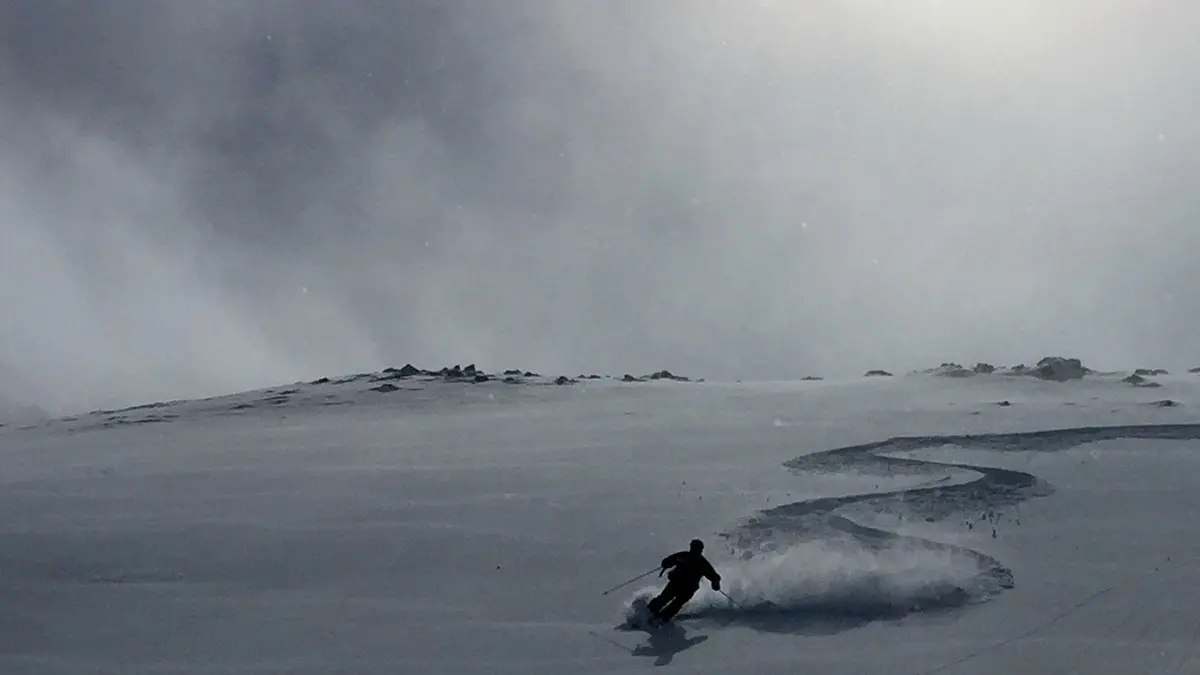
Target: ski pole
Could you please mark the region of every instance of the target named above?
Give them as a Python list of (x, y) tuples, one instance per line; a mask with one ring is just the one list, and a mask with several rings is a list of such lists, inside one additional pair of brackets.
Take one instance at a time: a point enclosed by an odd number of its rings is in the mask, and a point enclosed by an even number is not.
[(606, 595), (612, 592), (629, 585), (659, 570), (658, 566), (645, 573), (631, 579), (618, 585), (603, 592), (602, 595)]
[(720, 593), (729, 600), (730, 603), (734, 605), (738, 609), (744, 609), (741, 605), (732, 599), (726, 592), (722, 590), (717, 592)]

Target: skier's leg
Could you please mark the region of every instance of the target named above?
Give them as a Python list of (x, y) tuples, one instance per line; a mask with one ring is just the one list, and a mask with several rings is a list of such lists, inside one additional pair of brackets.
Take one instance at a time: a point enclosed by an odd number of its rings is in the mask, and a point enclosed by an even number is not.
[(662, 611), (658, 613), (662, 621), (667, 621), (673, 618), (692, 597), (698, 589), (692, 588), (682, 589), (674, 597), (671, 601)]
[(654, 598), (646, 605), (651, 614), (657, 615), (668, 602), (678, 592), (677, 584), (669, 581), (667, 585), (658, 596)]

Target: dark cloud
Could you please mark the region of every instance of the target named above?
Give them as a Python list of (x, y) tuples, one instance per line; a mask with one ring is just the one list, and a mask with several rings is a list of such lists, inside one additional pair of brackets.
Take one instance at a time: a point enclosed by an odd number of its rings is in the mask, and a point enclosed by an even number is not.
[(0, 285), (0, 358), (22, 378), (21, 391), (41, 405), (64, 408), (163, 396), (191, 395), (404, 361), (527, 365), (541, 369), (637, 371), (661, 368), (743, 378), (914, 367), (949, 359), (1019, 360), (1066, 352), (1109, 364), (1200, 361), (1192, 345), (1197, 313), (1191, 257), (1200, 242), (1193, 191), (1200, 133), (1192, 118), (1200, 93), (1189, 77), (1200, 57), (1189, 30), (1200, 13), (1185, 6), (925, 0), (919, 2), (709, 3), (685, 9), (644, 3), (234, 2), (10, 0), (0, 5)]

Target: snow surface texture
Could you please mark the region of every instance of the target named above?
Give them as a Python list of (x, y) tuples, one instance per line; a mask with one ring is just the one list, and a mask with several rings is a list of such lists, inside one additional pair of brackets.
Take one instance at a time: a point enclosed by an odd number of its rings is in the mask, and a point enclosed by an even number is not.
[[(657, 665), (691, 673), (1200, 673), (1200, 614), (1189, 592), (1200, 584), (1197, 486), (1200, 383), (1194, 375), (1152, 375), (1159, 388), (1131, 387), (1118, 372), (1061, 382), (993, 374), (737, 384), (672, 381), (557, 380), (529, 374), (504, 379), (384, 372), (196, 401), (170, 402), (0, 429), (0, 673), (632, 673)], [(602, 591), (646, 571), (698, 535), (724, 578), (722, 595), (703, 587), (673, 625), (640, 631), (629, 622), (662, 582), (653, 574), (607, 596)]]

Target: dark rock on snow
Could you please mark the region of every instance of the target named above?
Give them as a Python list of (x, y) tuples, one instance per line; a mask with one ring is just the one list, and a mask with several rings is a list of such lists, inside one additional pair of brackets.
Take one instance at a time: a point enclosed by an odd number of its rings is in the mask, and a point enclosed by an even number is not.
[(689, 378), (672, 374), (669, 370), (661, 370), (648, 376), (650, 380), (668, 379), (676, 381), (689, 381)]
[(1129, 384), (1136, 387), (1145, 388), (1158, 388), (1162, 385), (1148, 380), (1144, 377), (1135, 373), (1123, 379), (1122, 382)]
[(1086, 371), (1079, 359), (1075, 358), (1053, 357), (1047, 357), (1039, 360), (1034, 375), (1041, 379), (1052, 381), (1061, 382), (1083, 378)]
[(935, 375), (946, 377), (970, 377), (976, 375), (978, 372), (972, 369), (968, 369), (956, 363), (944, 363), (932, 371)]

